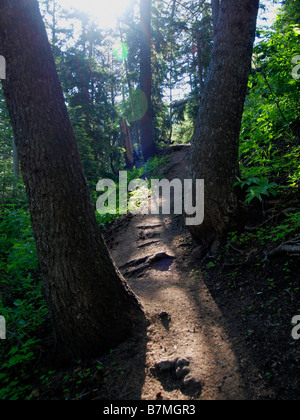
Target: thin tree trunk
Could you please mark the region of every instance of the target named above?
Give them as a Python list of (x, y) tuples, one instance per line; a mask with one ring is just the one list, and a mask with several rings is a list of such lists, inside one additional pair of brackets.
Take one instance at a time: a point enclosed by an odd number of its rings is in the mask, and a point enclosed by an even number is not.
[(56, 44), (56, 0), (53, 0), (53, 7), (52, 24), (52, 46), (53, 48)]
[[(138, 125), (136, 120), (134, 116), (134, 109), (133, 105), (132, 92), (133, 92), (129, 76), (128, 66), (127, 57), (124, 57), (124, 65), (126, 78), (128, 87), (128, 91), (130, 103), (132, 114), (134, 127), (135, 131), (136, 140), (138, 147), (140, 144), (140, 139), (138, 129)], [(120, 20), (119, 22), (118, 20), (121, 43), (124, 44), (122, 32), (120, 25)], [(123, 100), (124, 102), (124, 98), (123, 96)]]
[(123, 144), (125, 149), (125, 155), (126, 165), (128, 168), (132, 168), (134, 163), (134, 151), (131, 138), (131, 134), (128, 126), (124, 117), (122, 120), (121, 128), (123, 140)]
[(218, 23), (220, 11), (220, 1), (222, 0), (211, 0), (212, 11), (213, 27), (214, 36), (216, 36)]
[(234, 219), (237, 213), (237, 199), (232, 188), (238, 173), (238, 160), (239, 138), (241, 123), (249, 73), (251, 68), (251, 60), (255, 36), (256, 24), (259, 0), (222, 0), (217, 29), (209, 72), (200, 104), (192, 145), (191, 175), (193, 179), (205, 179), (205, 217), (203, 225), (190, 227), (193, 236), (201, 241), (207, 247), (224, 233)]
[[(171, 52), (170, 53), (170, 83), (170, 96), (169, 94), (170, 102), (169, 120), (170, 124), (170, 130), (168, 142), (168, 145), (170, 145), (172, 140), (173, 130), (173, 121), (172, 123), (173, 117), (173, 109), (171, 105), (172, 105), (173, 99), (173, 94), (172, 79), (174, 63), (173, 44), (173, 35), (171, 31), (169, 40)], [(171, 16), (172, 27), (174, 23), (174, 19), (176, 8), (176, 0), (173, 0)]]
[(145, 114), (140, 121), (141, 125), (141, 143), (143, 155), (145, 160), (153, 156), (156, 152), (154, 141), (153, 125), (152, 121), (153, 119), (151, 95), (152, 91), (152, 82), (151, 59), (151, 0), (140, 0), (140, 19), (141, 23), (140, 38), (140, 87), (146, 96), (148, 108)]
[(4, 92), (13, 128), (31, 213), (32, 223), (40, 267), (43, 289), (53, 321), (56, 338), (57, 361), (71, 361), (98, 355), (114, 347), (127, 337), (137, 325), (143, 325), (145, 318), (141, 305), (117, 269), (104, 243), (96, 220), (73, 131), (68, 115), (50, 47), (36, 0), (2, 0), (0, 7), (0, 53), (6, 57), (8, 65), (7, 78), (3, 83)]
[(202, 52), (200, 36), (200, 27), (196, 28), (197, 52), (198, 67), (198, 71), (200, 90), (200, 95), (204, 94), (203, 93), (204, 88), (203, 75), (203, 69), (202, 56)]

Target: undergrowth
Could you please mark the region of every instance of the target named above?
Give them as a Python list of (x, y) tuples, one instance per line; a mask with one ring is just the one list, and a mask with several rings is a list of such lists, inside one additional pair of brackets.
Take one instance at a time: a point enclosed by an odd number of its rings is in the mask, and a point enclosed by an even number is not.
[(1, 233), (0, 242), (0, 314), (6, 319), (6, 340), (0, 340), (0, 355), (1, 359), (0, 370), (0, 399), (20, 399), (31, 389), (30, 383), (31, 369), (35, 359), (38, 357), (40, 336), (45, 324), (48, 312), (42, 295), (38, 269), (36, 250), (28, 211), (10, 206), (0, 209), (0, 229)]

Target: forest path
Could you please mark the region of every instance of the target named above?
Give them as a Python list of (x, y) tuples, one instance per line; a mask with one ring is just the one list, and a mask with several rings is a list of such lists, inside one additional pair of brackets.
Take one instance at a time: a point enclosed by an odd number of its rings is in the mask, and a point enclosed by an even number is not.
[[(128, 226), (123, 226), (116, 231), (108, 244), (114, 259), (133, 290), (141, 300), (150, 322), (146, 335), (142, 338), (124, 343), (114, 352), (112, 359), (118, 368), (107, 378), (105, 387), (108, 398), (116, 399), (173, 400), (187, 400), (192, 398), (210, 400), (249, 399), (249, 394), (241, 373), (241, 364), (235, 354), (224, 316), (212, 296), (199, 269), (195, 269), (191, 255), (192, 239), (185, 227), (182, 216), (139, 215), (129, 218)], [(188, 156), (191, 149), (187, 146), (173, 152), (166, 176), (170, 180), (176, 178), (188, 178)], [(155, 261), (149, 260), (149, 256), (156, 256)]]

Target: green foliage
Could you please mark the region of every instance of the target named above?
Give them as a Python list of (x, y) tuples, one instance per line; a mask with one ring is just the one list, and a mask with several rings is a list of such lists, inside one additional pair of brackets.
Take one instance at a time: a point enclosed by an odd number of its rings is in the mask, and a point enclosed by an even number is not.
[(31, 367), (38, 354), (38, 349), (41, 333), (45, 326), (48, 312), (42, 294), (40, 281), (38, 275), (38, 265), (34, 240), (28, 211), (11, 207), (1, 208), (0, 215), (0, 313), (6, 319), (7, 335), (7, 340), (0, 342), (0, 399), (18, 399), (26, 397), (31, 388), (27, 381), (31, 374)]
[(177, 144), (190, 142), (194, 131), (194, 127), (193, 120), (189, 118), (188, 111), (184, 111), (182, 117), (184, 118), (180, 121), (176, 121), (174, 125), (173, 130), (172, 141)]
[(1, 86), (0, 87), (0, 159), (0, 199), (1, 203), (25, 205), (27, 201), (24, 186), (21, 177), (15, 174), (13, 170), (13, 138), (12, 129), (8, 115), (8, 111), (5, 103)]
[[(299, 54), (299, 24), (296, 20), (297, 10), (296, 2), (288, 1), (280, 13), (272, 30), (259, 32), (262, 39), (255, 47), (254, 51), (253, 66), (248, 86), (249, 93), (246, 101), (242, 125), (240, 151), (240, 158), (242, 179), (246, 180), (250, 178), (272, 179), (279, 185), (282, 192), (289, 190), (295, 193), (299, 188), (300, 177), (299, 156), (300, 151), (299, 134), (299, 116), (300, 112), (299, 93), (299, 81), (292, 76), (293, 65), (292, 59)], [(259, 193), (258, 188), (255, 187), (252, 197)], [(270, 192), (269, 185), (266, 191)]]
[(136, 173), (132, 172), (131, 177), (135, 178), (148, 178), (149, 180), (152, 178), (157, 178), (155, 179), (161, 178), (164, 174), (164, 167), (170, 160), (169, 156), (165, 156), (159, 157), (160, 156), (155, 156), (147, 161), (141, 168), (137, 170), (137, 174), (138, 176), (136, 177)]
[(235, 186), (239, 186), (243, 189), (246, 186), (250, 187), (246, 190), (247, 194), (245, 202), (250, 203), (256, 197), (261, 203), (263, 200), (262, 195), (270, 196), (270, 195), (276, 196), (277, 194), (276, 190), (277, 184), (273, 182), (271, 184), (267, 178), (249, 178), (243, 181), (240, 180), (233, 185)]
[(300, 231), (300, 212), (294, 212), (290, 211), (292, 212), (285, 214), (280, 222), (274, 223), (271, 222), (265, 226), (258, 227), (254, 232), (244, 232), (240, 235), (236, 232), (230, 232), (229, 236), (230, 242), (239, 246), (247, 246), (252, 245), (256, 246), (258, 244), (264, 246), (268, 243), (271, 243), (274, 247), (276, 244), (280, 244), (298, 235)]

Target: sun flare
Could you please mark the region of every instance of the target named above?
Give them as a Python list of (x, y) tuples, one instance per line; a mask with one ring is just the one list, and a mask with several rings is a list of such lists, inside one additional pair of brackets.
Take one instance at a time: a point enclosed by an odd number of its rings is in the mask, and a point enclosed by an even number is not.
[(117, 18), (121, 16), (126, 12), (130, 5), (134, 3), (134, 0), (58, 0), (58, 2), (63, 8), (67, 9), (74, 8), (84, 12), (90, 14), (99, 25), (104, 28), (111, 28), (115, 26), (117, 22)]

